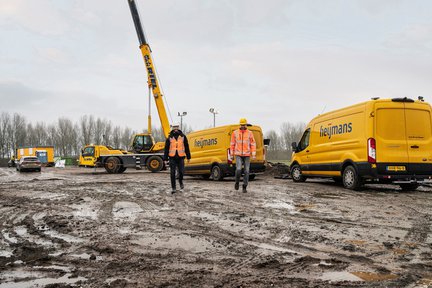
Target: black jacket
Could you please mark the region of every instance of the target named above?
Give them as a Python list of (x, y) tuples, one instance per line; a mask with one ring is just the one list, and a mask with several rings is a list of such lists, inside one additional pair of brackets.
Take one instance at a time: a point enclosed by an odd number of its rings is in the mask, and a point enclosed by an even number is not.
[[(173, 137), (178, 140), (178, 136), (180, 136), (184, 137), (184, 144), (186, 157), (187, 159), (191, 159), (191, 156), (189, 148), (188, 140), (181, 130), (177, 130), (175, 133), (174, 130), (172, 130), (169, 135), (165, 142), (164, 159), (166, 160), (170, 159), (169, 158), (170, 138)], [(186, 158), (184, 157), (179, 157), (177, 153), (176, 154), (174, 157), (175, 158)]]

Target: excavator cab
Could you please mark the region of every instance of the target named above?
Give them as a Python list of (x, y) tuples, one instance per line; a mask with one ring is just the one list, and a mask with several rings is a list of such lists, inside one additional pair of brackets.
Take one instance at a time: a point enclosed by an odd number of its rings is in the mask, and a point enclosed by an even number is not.
[(164, 144), (166, 143), (160, 142), (156, 142), (151, 134), (135, 134), (131, 144), (131, 150), (135, 153), (151, 153), (161, 151), (164, 149)]

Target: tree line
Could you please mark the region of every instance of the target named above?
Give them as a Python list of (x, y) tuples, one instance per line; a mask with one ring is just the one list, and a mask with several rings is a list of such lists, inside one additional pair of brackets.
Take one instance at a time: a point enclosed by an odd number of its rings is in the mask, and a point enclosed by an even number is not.
[(3, 112), (0, 115), (0, 158), (10, 158), (13, 154), (15, 148), (30, 146), (54, 146), (56, 156), (70, 156), (74, 157), (80, 154), (82, 146), (92, 143), (109, 145), (118, 148), (127, 149), (132, 135), (137, 132), (128, 127), (114, 126), (111, 122), (101, 118), (96, 118), (91, 115), (82, 116), (76, 123), (65, 117), (59, 118), (56, 122), (49, 124), (42, 122), (31, 123), (23, 116), (17, 113), (11, 114)]
[(301, 122), (294, 124), (289, 122), (285, 122), (281, 124), (279, 133), (274, 130), (270, 130), (265, 133), (265, 138), (270, 139), (270, 144), (267, 148), (267, 160), (290, 160), (292, 152), (291, 143), (294, 142), (298, 143), (304, 131), (306, 124)]
[[(3, 111), (0, 115), (0, 158), (10, 158), (14, 153), (15, 148), (28, 146), (32, 147), (39, 146), (54, 146), (56, 156), (62, 156), (75, 157), (80, 154), (82, 147), (88, 144), (101, 144), (110, 146), (121, 149), (128, 149), (133, 135), (138, 132), (128, 127), (122, 127), (117, 125), (113, 125), (111, 121), (90, 115), (85, 115), (75, 122), (65, 117), (60, 117), (53, 123), (47, 124), (43, 122), (30, 123), (23, 115), (16, 113), (10, 114)], [(281, 125), (280, 134), (273, 129), (265, 133), (265, 138), (270, 138), (270, 144), (267, 150), (267, 159), (289, 159), (291, 150), (291, 142), (298, 142), (305, 126), (303, 123), (293, 124), (286, 122)], [(156, 141), (164, 141), (165, 137), (161, 127), (152, 128), (152, 134)], [(182, 129), (185, 134), (192, 132), (191, 127), (184, 123)]]

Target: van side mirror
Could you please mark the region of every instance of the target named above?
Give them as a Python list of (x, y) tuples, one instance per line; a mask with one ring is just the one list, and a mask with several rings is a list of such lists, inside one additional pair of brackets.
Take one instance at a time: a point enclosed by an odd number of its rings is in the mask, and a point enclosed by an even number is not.
[(272, 139), (264, 139), (264, 146), (269, 146), (270, 144), (270, 140)]
[(84, 153), (84, 149), (81, 149), (81, 155), (85, 154)]
[(297, 149), (297, 143), (295, 142), (293, 142), (291, 143), (292, 151), (296, 151)]

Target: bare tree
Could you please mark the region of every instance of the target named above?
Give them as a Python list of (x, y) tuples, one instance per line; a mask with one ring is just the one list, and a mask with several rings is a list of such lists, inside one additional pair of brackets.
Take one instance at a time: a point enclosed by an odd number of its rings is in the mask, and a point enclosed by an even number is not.
[(119, 126), (115, 126), (112, 133), (111, 144), (112, 144), (114, 148), (120, 148), (121, 146), (121, 128)]
[(11, 140), (11, 146), (15, 149), (19, 147), (19, 146), (23, 146), (25, 145), (26, 137), (26, 121), (24, 117), (17, 113), (14, 113), (12, 117), (11, 125), (9, 125), (8, 129), (8, 133)]
[(46, 129), (47, 137), (47, 143), (49, 143), (49, 145), (54, 145), (55, 150), (55, 154), (58, 155), (58, 149), (56, 145), (57, 137), (57, 129), (55, 125), (53, 124), (49, 124)]
[(270, 152), (278, 151), (282, 150), (282, 144), (281, 139), (275, 130), (270, 130), (265, 134), (265, 138), (270, 139), (270, 144), (268, 147), (267, 151)]
[(0, 115), (0, 156), (1, 158), (10, 157), (10, 152), (11, 148), (9, 139), (8, 128), (10, 124), (11, 118), (10, 120), (10, 116), (8, 113), (2, 112)]
[(152, 135), (156, 142), (164, 142), (166, 138), (164, 133), (161, 127), (152, 127)]
[(77, 149), (76, 133), (75, 128), (71, 120), (64, 118), (59, 118), (57, 124), (57, 138), (56, 145), (61, 156), (73, 156)]
[(300, 138), (304, 131), (304, 127), (307, 126), (303, 123), (298, 123), (294, 124), (287, 122), (282, 123), (280, 130), (281, 132), (281, 137), (283, 148), (283, 149), (287, 150), (291, 150), (291, 143), (293, 142), (297, 142), (301, 139)]
[(92, 139), (94, 138), (93, 136), (95, 127), (95, 123), (94, 118), (92, 115), (88, 116), (89, 115), (85, 115), (80, 118), (79, 122), (80, 134), (80, 141), (83, 146), (86, 145), (91, 144)]
[(103, 135), (103, 141), (104, 145), (110, 145), (112, 136), (112, 126), (111, 121), (108, 121), (104, 120)]
[(103, 128), (104, 124), (100, 118), (97, 118), (95, 122), (95, 126), (93, 136), (93, 141), (91, 141), (95, 144), (100, 145), (102, 142)]
[(270, 139), (270, 143), (267, 149), (267, 153), (266, 158), (269, 160), (277, 161), (281, 160), (285, 160), (289, 159), (289, 152), (285, 149), (284, 148), (283, 141), (282, 139), (275, 130), (270, 130), (265, 134), (265, 138)]
[(121, 144), (119, 148), (126, 149), (128, 149), (129, 148), (131, 139), (133, 134), (135, 134), (134, 130), (133, 132), (129, 127), (126, 127), (123, 131), (121, 135)]

